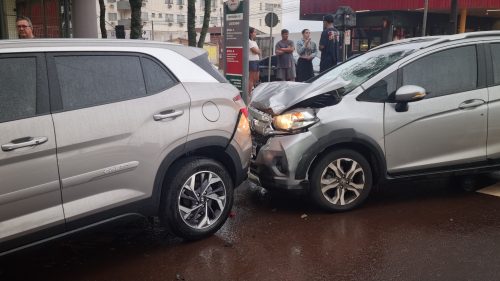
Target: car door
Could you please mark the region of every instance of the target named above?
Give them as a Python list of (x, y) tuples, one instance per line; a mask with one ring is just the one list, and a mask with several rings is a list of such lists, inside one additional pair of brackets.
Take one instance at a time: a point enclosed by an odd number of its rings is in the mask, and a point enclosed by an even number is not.
[(489, 96), (488, 130), (487, 153), (488, 158), (496, 160), (500, 159), (500, 42), (496, 43), (489, 44), (490, 49), (486, 49), (492, 54), (488, 57), (489, 65), (488, 78), (490, 87), (488, 88)]
[(487, 119), (487, 113), (488, 92), (485, 86), (484, 64), (482, 59), (478, 67), (478, 57), (484, 57), (484, 53), (478, 52), (476, 45), (468, 45), (439, 51), (424, 56), (403, 66), (399, 71), (401, 85), (415, 85), (423, 87), (428, 92), (424, 100), (409, 103), (407, 111), (397, 113), (394, 103), (387, 103), (385, 110), (385, 144), (387, 163), (389, 173), (414, 172), (453, 166), (465, 165), (486, 159)]
[(53, 114), (58, 146), (58, 161), (61, 176), (63, 205), (68, 226), (76, 219), (151, 197), (156, 174), (165, 154), (176, 147), (180, 147), (185, 143), (188, 130), (190, 98), (184, 88), (168, 70), (154, 58), (142, 54), (105, 52), (99, 53), (55, 53), (49, 56), (49, 68), (52, 74), (51, 92), (58, 93), (52, 99), (62, 111)]
[(64, 217), (61, 202), (61, 197), (56, 155), (56, 143), (51, 115), (50, 115), (45, 63), (43, 55), (37, 54), (0, 55), (0, 206), (0, 242), (2, 242), (23, 236), (24, 242), (30, 242), (24, 235), (43, 230), (45, 235), (64, 229)]

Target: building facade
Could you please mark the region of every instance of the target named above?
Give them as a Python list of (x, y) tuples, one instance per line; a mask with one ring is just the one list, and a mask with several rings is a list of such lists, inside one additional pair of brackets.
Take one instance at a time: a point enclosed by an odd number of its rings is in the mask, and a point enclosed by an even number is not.
[[(35, 36), (39, 38), (69, 37), (82, 38), (97, 38), (101, 36), (99, 25), (99, 18), (100, 8), (97, 0), (0, 0), (0, 39), (17, 39), (15, 24), (16, 17), (20, 15), (28, 16), (32, 19)], [(159, 41), (177, 41), (181, 39), (187, 39), (187, 0), (143, 0), (142, 15), (144, 39)], [(106, 11), (106, 28), (109, 38), (116, 37), (115, 30), (115, 25), (124, 25), (128, 39), (130, 24), (131, 12), (129, 0), (104, 0)], [(272, 10), (281, 20), (283, 0), (252, 0), (250, 3), (249, 24), (265, 33), (269, 28), (265, 26), (265, 16)], [(210, 30), (214, 31), (222, 27), (224, 0), (211, 0)], [(204, 0), (196, 0), (196, 27), (201, 28), (204, 15)], [(281, 22), (274, 28), (281, 29)], [(206, 36), (208, 42), (211, 36)]]
[[(381, 44), (394, 40), (420, 36), (424, 35), (423, 24), (424, 0), (377, 1), (367, 0), (300, 0), (300, 20), (321, 20), (325, 14), (334, 14), (341, 7), (345, 6), (349, 7), (355, 12), (356, 26), (346, 28), (350, 31), (350, 39), (346, 48), (348, 56), (365, 51)], [(425, 35), (439, 35), (463, 32), (479, 31), (500, 29), (500, 0), (458, 0), (456, 9), (451, 8), (451, 0), (430, 0), (428, 7), (428, 13), (425, 31)], [(454, 13), (458, 14), (456, 17), (450, 16)]]

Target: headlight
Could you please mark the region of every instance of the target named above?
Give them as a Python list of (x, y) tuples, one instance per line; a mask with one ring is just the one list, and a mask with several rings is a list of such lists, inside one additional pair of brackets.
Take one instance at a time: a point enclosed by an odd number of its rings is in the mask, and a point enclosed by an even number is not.
[(288, 132), (297, 130), (304, 129), (314, 124), (320, 120), (315, 116), (314, 111), (308, 110), (301, 110), (299, 111), (294, 111), (290, 112), (277, 116), (273, 117), (273, 125), (276, 130), (288, 131)]

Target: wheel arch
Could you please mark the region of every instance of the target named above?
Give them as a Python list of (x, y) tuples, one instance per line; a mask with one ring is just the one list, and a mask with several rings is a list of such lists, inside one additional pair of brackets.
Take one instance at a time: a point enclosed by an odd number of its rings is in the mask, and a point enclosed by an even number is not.
[(380, 147), (374, 140), (367, 136), (359, 133), (352, 129), (346, 129), (344, 130), (333, 131), (324, 137), (319, 139), (316, 145), (308, 150), (300, 160), (296, 174), (296, 179), (303, 179), (307, 177), (309, 178), (311, 172), (323, 156), (334, 150), (343, 149), (351, 149), (361, 154), (369, 162), (372, 169), (373, 182), (374, 184), (385, 178), (386, 170), (386, 163), (383, 151)]
[(230, 144), (230, 140), (226, 138), (218, 136), (214, 136), (210, 137), (206, 137), (187, 142), (187, 143), (172, 150), (162, 161), (156, 175), (154, 188), (152, 196), (155, 213), (158, 213), (161, 203), (161, 199), (164, 195), (164, 188), (171, 177), (172, 167), (179, 161), (188, 157), (203, 157), (212, 159), (221, 163), (227, 170), (231, 177), (234, 187), (236, 187), (244, 180), (245, 176), (238, 167), (241, 166), (241, 161), (236, 149)]

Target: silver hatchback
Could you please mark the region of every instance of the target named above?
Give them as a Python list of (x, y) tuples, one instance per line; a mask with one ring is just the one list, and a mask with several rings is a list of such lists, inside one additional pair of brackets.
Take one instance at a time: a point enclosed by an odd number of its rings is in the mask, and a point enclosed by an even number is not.
[(500, 158), (500, 32), (476, 32), (449, 36), (414, 38), (385, 44), (335, 67), (304, 83), (286, 82), (265, 83), (256, 88), (249, 108), (254, 146), (251, 164), (251, 178), (267, 188), (306, 191), (319, 206), (331, 211), (349, 210), (359, 205), (367, 198), (373, 185), (382, 181), (442, 174), (466, 174), (499, 169)]
[(246, 109), (237, 89), (228, 83), (209, 63), (206, 52), (201, 49), (161, 43), (121, 40), (46, 40), (0, 41), (0, 254), (93, 226), (130, 216), (159, 216), (172, 232), (187, 239), (199, 239), (215, 233), (225, 222), (233, 204), (233, 190), (246, 179), (251, 147), (251, 141)]

